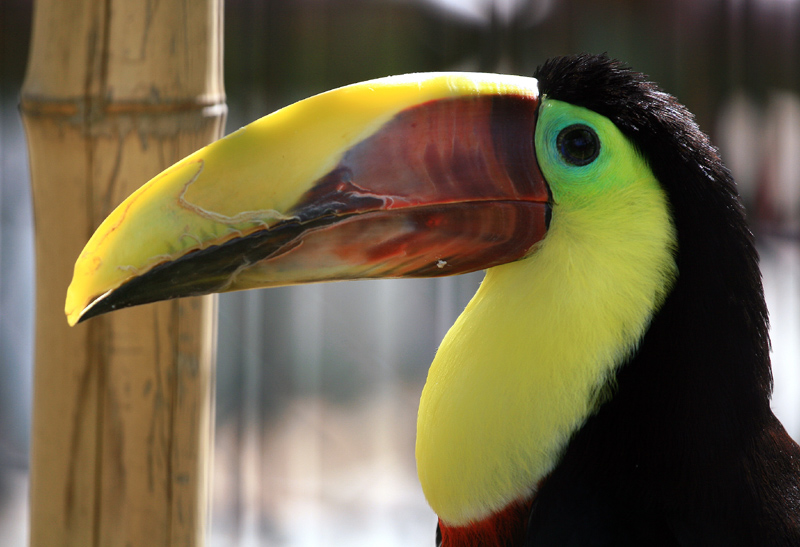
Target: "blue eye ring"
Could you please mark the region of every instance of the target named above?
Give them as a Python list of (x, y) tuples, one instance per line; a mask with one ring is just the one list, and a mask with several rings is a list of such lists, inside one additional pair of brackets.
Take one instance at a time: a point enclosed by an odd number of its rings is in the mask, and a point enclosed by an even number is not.
[(601, 147), (600, 139), (594, 129), (584, 124), (573, 124), (562, 129), (559, 133), (556, 140), (556, 146), (559, 153), (564, 160), (571, 165), (576, 166), (584, 166), (593, 162), (599, 155)]

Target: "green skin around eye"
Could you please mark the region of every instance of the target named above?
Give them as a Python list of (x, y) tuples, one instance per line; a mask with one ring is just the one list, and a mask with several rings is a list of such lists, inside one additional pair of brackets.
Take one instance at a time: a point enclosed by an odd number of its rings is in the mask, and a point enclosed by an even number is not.
[[(643, 184), (648, 187), (657, 184), (645, 162), (633, 145), (607, 118), (585, 108), (545, 98), (542, 103), (536, 129), (535, 146), (540, 167), (545, 178), (549, 182), (555, 205), (569, 207), (597, 206), (598, 202), (614, 198), (620, 192), (631, 190), (630, 186)], [(601, 142), (599, 156), (586, 166), (576, 166), (569, 163), (561, 156), (556, 143), (559, 133), (565, 128), (577, 124), (587, 125), (595, 131)]]

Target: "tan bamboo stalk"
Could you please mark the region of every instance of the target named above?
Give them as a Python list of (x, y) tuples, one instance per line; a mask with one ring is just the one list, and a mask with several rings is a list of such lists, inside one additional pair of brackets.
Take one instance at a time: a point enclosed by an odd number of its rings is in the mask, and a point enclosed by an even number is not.
[(222, 0), (163, 0), (159, 2), (120, 0), (36, 0), (32, 46), (21, 102), (30, 155), (35, 214), (37, 274), (35, 391), (32, 443), (30, 544), (34, 547), (154, 547), (203, 545), (207, 515), (213, 415), (213, 372), (215, 300), (193, 299), (125, 310), (69, 329), (63, 314), (64, 297), (75, 259), (97, 225), (130, 192), (164, 168), (222, 134), (225, 111), (222, 78)]

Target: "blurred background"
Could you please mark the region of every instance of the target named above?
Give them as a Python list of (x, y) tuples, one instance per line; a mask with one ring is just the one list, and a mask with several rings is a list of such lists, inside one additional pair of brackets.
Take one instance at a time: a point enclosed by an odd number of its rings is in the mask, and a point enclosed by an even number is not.
[[(794, 438), (800, 438), (800, 78), (800, 0), (227, 0), (225, 4), (225, 78), (229, 109), (228, 132), (298, 99), (344, 84), (398, 73), (439, 70), (491, 71), (528, 75), (549, 56), (578, 52), (606, 52), (648, 74), (687, 105), (718, 146), (739, 183), (759, 245), (772, 327), (776, 412)], [(417, 400), (438, 342), (478, 286), (481, 273), (449, 279), (342, 283), (223, 295), (220, 304), (215, 466), (211, 546), (432, 545), (436, 521), (418, 487), (413, 459)], [(17, 106), (30, 41), (31, 0), (0, 0), (0, 539), (9, 547), (25, 545), (33, 336), (33, 230), (26, 149)]]

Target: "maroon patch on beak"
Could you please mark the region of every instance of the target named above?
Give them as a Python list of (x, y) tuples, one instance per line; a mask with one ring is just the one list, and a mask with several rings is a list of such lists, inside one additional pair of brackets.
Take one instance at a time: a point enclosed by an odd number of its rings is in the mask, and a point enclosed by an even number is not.
[(305, 194), (292, 214), (302, 223), (337, 217), (341, 219), (302, 235), (303, 244), (282, 253), (281, 260), (292, 261), (293, 255), (314, 256), (324, 263), (327, 257), (353, 265), (353, 277), (441, 276), (477, 270), (516, 260), (524, 256), (546, 233), (548, 190), (538, 166), (533, 145), (538, 100), (521, 96), (483, 96), (434, 101), (402, 112), (373, 135), (346, 153), (336, 168)]
[(538, 100), (521, 96), (479, 96), (435, 101), (403, 111), (376, 133), (347, 152), (337, 166), (300, 200), (293, 213), (302, 221), (329, 214), (361, 213), (375, 209), (387, 210), (436, 204), (484, 201), (530, 201), (544, 203), (548, 201), (548, 192), (536, 160), (533, 143)]

